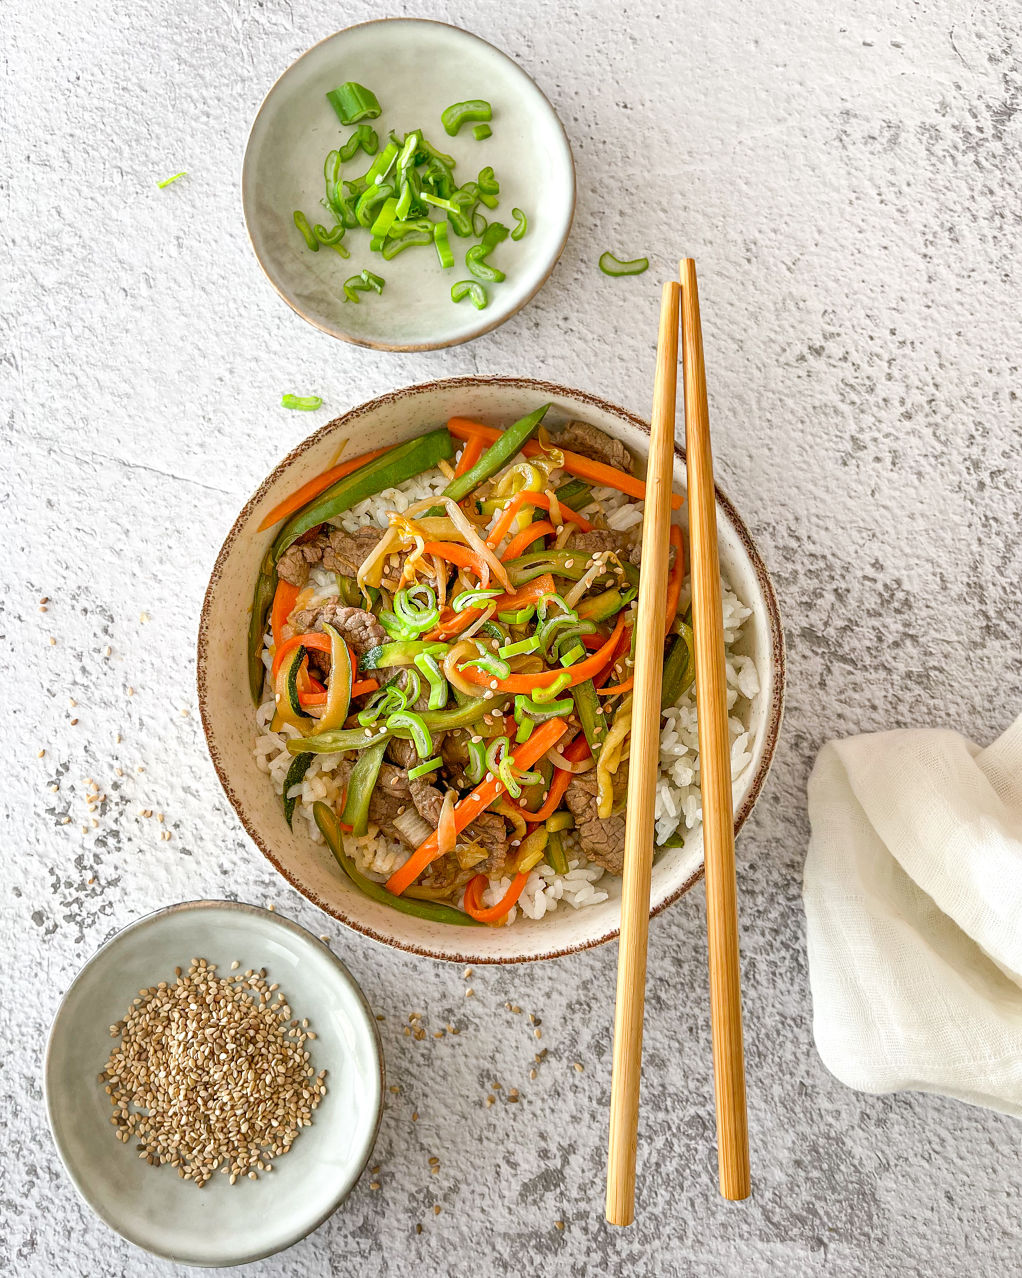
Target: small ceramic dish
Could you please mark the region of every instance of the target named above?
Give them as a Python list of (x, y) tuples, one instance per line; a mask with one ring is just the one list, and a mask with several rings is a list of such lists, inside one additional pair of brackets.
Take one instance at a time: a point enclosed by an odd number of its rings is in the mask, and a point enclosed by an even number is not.
[[(254, 583), (275, 530), (257, 531), (262, 518), (283, 498), (336, 462), (345, 439), (344, 456), (396, 444), (462, 415), (495, 426), (506, 426), (548, 400), (553, 404), (547, 418), (553, 433), (565, 420), (583, 420), (622, 441), (642, 463), (649, 446), (649, 426), (638, 417), (586, 393), (545, 382), (511, 377), (463, 377), (404, 388), (355, 408), (313, 434), (275, 468), (239, 514), (215, 563), (201, 614), (197, 663), (199, 706), (209, 749), (220, 781), (251, 838), (291, 884), (334, 917), (381, 942), (419, 954), (464, 963), (501, 963), (550, 958), (601, 943), (617, 936), (620, 918), (620, 879), (607, 875), (599, 883), (610, 899), (578, 910), (561, 906), (538, 921), (519, 917), (512, 926), (494, 928), (445, 925), (406, 915), (367, 898), (350, 883), (326, 848), (286, 824), (280, 798), (254, 758), (256, 727), (248, 681), (247, 636)], [(763, 786), (778, 736), (783, 703), (784, 659), (780, 617), (769, 575), (738, 513), (718, 488), (719, 543), (723, 573), (751, 612), (736, 650), (754, 660), (761, 690), (753, 703), (750, 720), (750, 762), (734, 783), (735, 829), (746, 820)], [(651, 908), (655, 914), (695, 884), (704, 865), (701, 828), (686, 834), (684, 847), (663, 848), (653, 866)], [(685, 491), (685, 458), (679, 447), (675, 459), (675, 488)]]
[[(328, 334), (360, 345), (396, 351), (432, 349), (461, 343), (492, 330), (525, 305), (545, 282), (562, 251), (572, 221), (575, 199), (574, 168), (568, 139), (550, 103), (529, 76), (501, 51), (465, 30), (430, 20), (394, 17), (340, 30), (303, 54), (273, 85), (254, 120), (244, 159), (242, 179), (244, 213), (255, 256), (278, 293), (298, 314)], [(489, 304), (480, 312), (468, 301), (451, 301), (451, 284), (471, 277), (463, 262), (465, 245), (476, 242), (450, 235), (457, 265), (442, 271), (432, 246), (403, 252), (389, 262), (369, 250), (369, 234), (357, 228), (344, 236), (349, 260), (326, 248), (311, 252), (293, 223), (294, 210), (303, 210), (312, 222), (331, 222), (322, 211), (324, 160), (352, 131), (340, 123), (324, 94), (351, 79), (375, 92), (383, 112), (373, 123), (383, 141), (391, 127), (401, 134), (419, 127), (433, 144), (456, 159), (456, 180), (474, 180), (482, 167), (492, 166), (501, 185), (498, 210), (491, 215), (513, 229), (512, 207), (525, 211), (529, 230), (518, 242), (504, 241), (495, 260), (508, 275), (504, 282), (487, 286)], [(452, 138), (442, 128), (440, 113), (456, 101), (482, 97), (493, 105), (492, 136), (478, 142), (467, 124)], [(357, 305), (345, 301), (343, 281), (366, 267), (385, 278), (383, 294), (365, 294)], [(346, 177), (364, 172), (371, 160), (359, 151), (344, 169)]]
[[(382, 1115), (383, 1065), (376, 1022), (357, 984), (341, 960), (300, 926), (272, 912), (228, 901), (196, 901), (173, 906), (136, 921), (110, 939), (78, 974), (61, 1002), (48, 1039), (44, 1092), (56, 1147), (78, 1192), (105, 1223), (135, 1245), (181, 1264), (227, 1266), (252, 1262), (289, 1246), (319, 1226), (345, 1200), (370, 1158)], [(310, 1058), (316, 1070), (327, 1069), (326, 1095), (288, 1153), (274, 1161), (274, 1171), (230, 1185), (226, 1176), (214, 1175), (202, 1190), (167, 1166), (153, 1167), (136, 1154), (134, 1142), (119, 1143), (110, 1122), (111, 1103), (98, 1079), (114, 1044), (108, 1027), (121, 1019), (140, 989), (173, 978), (175, 966), (187, 970), (192, 957), (204, 957), (226, 976), (234, 959), (242, 969), (266, 967), (269, 980), (279, 982), (297, 1016), (308, 1018), (317, 1035)]]

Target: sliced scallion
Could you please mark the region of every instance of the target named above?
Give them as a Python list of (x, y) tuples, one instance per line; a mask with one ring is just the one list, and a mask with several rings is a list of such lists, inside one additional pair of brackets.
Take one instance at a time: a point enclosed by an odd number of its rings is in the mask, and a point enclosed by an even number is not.
[(520, 208), (511, 208), (512, 215), (516, 220), (516, 226), (510, 233), (510, 238), (515, 241), (521, 240), (527, 232), (528, 228), (528, 220), (526, 215)]
[(157, 182), (158, 188), (162, 189), (167, 187), (186, 175), (188, 171), (181, 171), (166, 179)]
[(378, 118), (381, 113), (381, 108), (375, 95), (363, 86), (355, 82), (349, 81), (330, 91), (326, 95), (342, 124), (349, 125), (356, 124), (362, 120)]
[(492, 109), (489, 102), (479, 99), (458, 102), (450, 105), (441, 114), (441, 121), (445, 131), (450, 136), (455, 136), (463, 124), (474, 121), (489, 122), (492, 118)]
[(484, 309), (488, 303), (486, 291), (481, 284), (473, 280), (463, 280), (452, 285), (451, 292), (452, 301), (459, 303), (467, 297), (478, 311)]
[(379, 140), (377, 132), (372, 126), (365, 124), (359, 124), (347, 140), (339, 149), (340, 158), (345, 162), (350, 161), (360, 148), (368, 155), (375, 155), (379, 147)]
[(430, 773), (439, 769), (442, 765), (443, 761), (440, 756), (436, 756), (408, 770), (408, 779), (412, 780)]
[(434, 243), (441, 268), (446, 270), (454, 266), (455, 260), (449, 244), (447, 222), (437, 222), (433, 224), (432, 234)]
[(323, 402), (319, 396), (299, 396), (289, 393), (284, 393), (281, 399), (281, 406), (288, 409), (304, 411), (314, 411), (319, 409)]
[(492, 135), (492, 130), (487, 123), (481, 123), (474, 126), (473, 131), (474, 138), (478, 141), (484, 140)]
[(310, 224), (305, 214), (299, 210), (295, 210), (293, 214), (293, 220), (296, 227), (302, 235), (307, 246), (314, 252), (318, 252), (320, 247), (319, 241), (316, 237)]
[(621, 276), (641, 274), (648, 269), (649, 263), (648, 258), (644, 257), (631, 260), (620, 260), (607, 250), (599, 259), (599, 269), (609, 276)]

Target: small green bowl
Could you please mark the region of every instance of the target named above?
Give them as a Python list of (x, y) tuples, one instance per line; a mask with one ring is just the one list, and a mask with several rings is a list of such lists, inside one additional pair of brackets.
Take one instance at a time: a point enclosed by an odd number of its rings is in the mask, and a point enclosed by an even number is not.
[[(226, 901), (195, 901), (172, 906), (132, 923), (106, 943), (79, 973), (61, 1002), (50, 1033), (45, 1068), (46, 1105), (55, 1143), (73, 1184), (87, 1203), (110, 1227), (137, 1246), (180, 1264), (230, 1266), (254, 1261), (286, 1248), (319, 1226), (345, 1200), (370, 1159), (382, 1115), (384, 1070), (376, 1021), (358, 985), (340, 959), (302, 927), (276, 914), (253, 906)], [(244, 969), (266, 967), (269, 980), (279, 982), (296, 1016), (307, 1018), (317, 1035), (310, 1054), (316, 1070), (327, 1069), (327, 1091), (312, 1120), (270, 1173), (230, 1186), (226, 1176), (215, 1175), (202, 1190), (167, 1166), (153, 1167), (136, 1154), (134, 1143), (120, 1144), (112, 1127), (110, 1101), (98, 1079), (114, 1043), (108, 1028), (122, 1017), (141, 988), (172, 978), (176, 965), (186, 969), (193, 957), (204, 957), (226, 975), (235, 959)]]

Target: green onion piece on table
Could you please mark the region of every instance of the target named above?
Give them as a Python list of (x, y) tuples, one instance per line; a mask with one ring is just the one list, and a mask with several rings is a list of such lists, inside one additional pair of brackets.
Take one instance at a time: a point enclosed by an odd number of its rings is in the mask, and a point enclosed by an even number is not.
[(376, 119), (381, 113), (381, 108), (375, 95), (363, 86), (355, 82), (349, 81), (330, 91), (326, 95), (342, 124), (349, 125), (355, 124), (365, 119)]
[(395, 197), (391, 197), (386, 200), (371, 227), (371, 235), (375, 237), (386, 237), (390, 232), (395, 220), (399, 200)]
[(520, 209), (516, 207), (511, 210), (512, 215), (516, 220), (516, 226), (510, 233), (511, 239), (517, 241), (522, 239), (527, 232), (528, 228), (528, 220), (526, 214)]
[(296, 227), (302, 235), (308, 247), (315, 252), (319, 251), (320, 245), (304, 212), (296, 209), (293, 214), (293, 220)]
[(486, 308), (488, 301), (486, 290), (475, 280), (463, 280), (454, 284), (451, 289), (451, 297), (453, 302), (458, 303), (468, 297), (478, 311)]
[(487, 123), (481, 123), (474, 126), (473, 131), (474, 138), (478, 141), (484, 140), (492, 135), (492, 130)]
[(620, 276), (641, 274), (648, 269), (649, 263), (648, 258), (644, 257), (631, 260), (620, 260), (608, 251), (603, 253), (599, 259), (599, 269), (609, 276)]
[(319, 409), (323, 402), (319, 396), (297, 396), (286, 392), (281, 399), (281, 406), (288, 409), (304, 411), (314, 411)]
[(187, 171), (181, 171), (166, 179), (157, 182), (158, 188), (162, 189), (167, 187), (187, 174)]
[(362, 149), (366, 154), (371, 156), (377, 153), (379, 146), (378, 134), (372, 126), (360, 123), (339, 150), (340, 158), (346, 162), (353, 158), (358, 149)]
[(450, 105), (441, 114), (441, 122), (446, 133), (450, 136), (455, 136), (463, 124), (474, 121), (489, 122), (492, 118), (492, 109), (490, 103), (484, 100), (478, 99), (458, 102)]

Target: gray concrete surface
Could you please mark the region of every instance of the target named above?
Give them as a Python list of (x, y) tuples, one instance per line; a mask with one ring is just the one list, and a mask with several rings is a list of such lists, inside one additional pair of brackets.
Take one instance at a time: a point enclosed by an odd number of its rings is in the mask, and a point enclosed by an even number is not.
[[(489, 337), (444, 353), (387, 357), (343, 346), (309, 328), (280, 302), (257, 268), (243, 231), (237, 179), (247, 127), (266, 88), (295, 55), (333, 29), (384, 11), (290, 0), (7, 1), (0, 9), (2, 91), (3, 681), (3, 1051), (0, 1055), (0, 1257), (6, 1274), (155, 1275), (171, 1271), (108, 1233), (71, 1192), (51, 1145), (40, 1100), (41, 1053), (52, 1012), (75, 971), (113, 930), (159, 905), (199, 894), (266, 902), (331, 938), (381, 1012), (393, 1081), (378, 1148), (380, 1190), (365, 1183), (315, 1236), (249, 1272), (269, 1276), (348, 1274), (1000, 1275), (1020, 1268), (1018, 1126), (1009, 1119), (931, 1097), (853, 1095), (825, 1073), (812, 1047), (799, 886), (806, 836), (804, 783), (818, 744), (832, 735), (905, 724), (953, 725), (985, 742), (1015, 715), (1022, 692), (1018, 289), (1022, 52), (1016, 4), (894, 0), (594, 5), (395, 5), (391, 11), (446, 18), (481, 32), (514, 55), (548, 92), (572, 136), (581, 187), (575, 231), (552, 280), (531, 306)], [(195, 710), (193, 652), (198, 609), (211, 562), (235, 511), (271, 464), (325, 417), (399, 384), (470, 371), (534, 374), (574, 384), (648, 411), (658, 285), (682, 252), (698, 257), (719, 473), (774, 570), (789, 638), (788, 712), (772, 779), (739, 845), (754, 1198), (727, 1206), (716, 1195), (701, 890), (652, 926), (637, 1225), (613, 1231), (601, 1212), (615, 948), (543, 966), (477, 973), (468, 1003), (460, 970), (392, 955), (328, 923), (274, 875), (239, 830), (209, 766)], [(652, 256), (641, 280), (608, 281), (594, 267), (603, 248)], [(400, 1028), (409, 1010), (464, 1024), (458, 1040), (404, 1038)], [(542, 1017), (549, 1058), (535, 1082), (527, 1079), (535, 1042), (506, 999)], [(322, 415), (276, 408), (282, 389), (323, 395)], [(483, 1107), (491, 1077), (521, 1087), (521, 1104)], [(82, 833), (88, 777), (108, 795), (96, 826)], [(189, 178), (161, 192), (154, 180), (184, 167)], [(167, 842), (140, 808), (166, 812)]]

